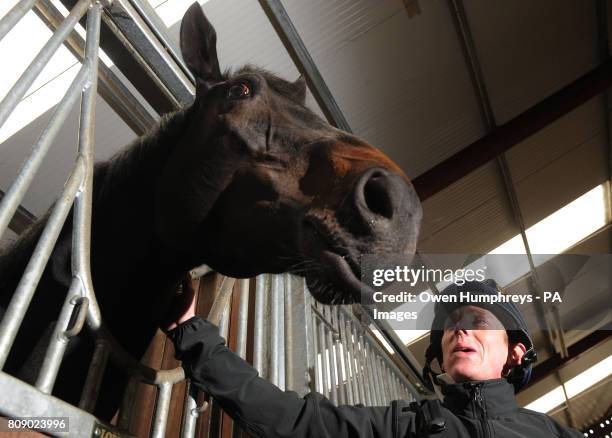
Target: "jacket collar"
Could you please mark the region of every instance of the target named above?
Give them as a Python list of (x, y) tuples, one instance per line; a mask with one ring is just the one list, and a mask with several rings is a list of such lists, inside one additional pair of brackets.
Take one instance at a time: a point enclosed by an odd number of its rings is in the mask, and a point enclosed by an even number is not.
[(482, 381), (473, 381), (450, 384), (442, 384), (442, 393), (444, 396), (444, 405), (457, 415), (461, 415), (470, 417), (493, 416), (510, 413), (518, 409), (515, 398), (514, 391), (514, 387), (504, 378)]

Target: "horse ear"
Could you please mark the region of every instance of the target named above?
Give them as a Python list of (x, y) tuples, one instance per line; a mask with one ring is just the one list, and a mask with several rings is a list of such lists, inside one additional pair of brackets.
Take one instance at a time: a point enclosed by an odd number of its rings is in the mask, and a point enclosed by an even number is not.
[(297, 100), (303, 103), (305, 102), (306, 94), (306, 88), (307, 90), (306, 81), (304, 75), (300, 75), (297, 80), (293, 82), (293, 84), (295, 88), (295, 96)]
[(197, 85), (204, 85), (208, 87), (222, 80), (216, 49), (216, 33), (213, 27), (205, 16), (199, 3), (197, 1), (189, 7), (182, 20), (180, 31), (180, 44), (183, 57), (187, 65), (197, 80)]

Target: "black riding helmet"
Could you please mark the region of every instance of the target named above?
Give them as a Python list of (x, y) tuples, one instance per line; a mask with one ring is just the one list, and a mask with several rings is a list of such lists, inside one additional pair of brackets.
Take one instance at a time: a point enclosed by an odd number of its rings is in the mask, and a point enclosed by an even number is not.
[[(430, 380), (430, 375), (434, 382), (438, 375), (431, 368), (431, 362), (436, 358), (441, 365), (442, 361), (442, 351), (441, 344), (444, 324), (448, 316), (461, 306), (471, 305), (483, 308), (490, 311), (500, 320), (507, 332), (510, 343), (522, 342), (527, 350), (522, 359), (521, 364), (515, 367), (507, 378), (513, 385), (516, 392), (528, 382), (531, 376), (532, 364), (538, 359), (534, 347), (527, 325), (518, 307), (513, 303), (501, 302), (497, 303), (461, 302), (457, 302), (436, 302), (434, 308), (434, 318), (431, 329), (430, 342), (425, 354), (426, 358), (426, 363), (423, 369), (423, 376), (426, 383), (433, 390)], [(482, 282), (476, 281), (467, 281), (461, 286), (453, 284), (442, 290), (441, 295), (458, 295), (463, 292), (468, 292), (473, 295), (498, 295), (501, 291), (494, 280), (488, 279)]]

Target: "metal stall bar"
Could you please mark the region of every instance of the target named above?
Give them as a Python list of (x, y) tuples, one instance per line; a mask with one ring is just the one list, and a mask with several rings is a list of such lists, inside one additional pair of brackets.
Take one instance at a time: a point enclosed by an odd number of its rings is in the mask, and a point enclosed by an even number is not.
[(104, 22), (144, 70), (148, 77), (153, 80), (157, 87), (164, 95), (175, 109), (193, 101), (195, 92), (193, 82), (186, 73), (187, 69), (182, 63), (178, 63), (178, 56), (172, 56), (173, 46), (167, 43), (171, 39), (165, 38), (166, 46), (158, 39), (157, 35), (162, 32), (162, 28), (155, 28), (150, 25), (151, 21), (139, 12), (145, 12), (141, 3), (137, 0), (114, 0), (104, 18)]
[(14, 109), (54, 54), (63, 42), (79, 20), (87, 11), (92, 0), (79, 0), (79, 1), (53, 35), (43, 47), (16, 83), (14, 84), (0, 104), (0, 127), (4, 124)]
[(101, 323), (101, 316), (94, 291), (90, 263), (91, 223), (93, 196), (94, 152), (95, 132), (95, 115), (97, 91), (98, 53), (102, 5), (98, 2), (93, 2), (87, 18), (87, 31), (85, 53), (85, 63), (89, 68), (89, 75), (88, 82), (82, 94), (81, 110), (79, 132), (78, 156), (82, 158), (85, 164), (86, 173), (81, 187), (81, 191), (75, 202), (73, 225), (72, 274), (82, 282), (82, 292), (89, 300), (91, 304), (88, 308), (89, 324), (91, 328), (97, 328)]
[(248, 316), (249, 294), (249, 279), (243, 279), (238, 281), (240, 297), (238, 315), (237, 338), (237, 343), (236, 352), (240, 357), (244, 359), (246, 358), (247, 344)]
[[(307, 313), (309, 313), (311, 321), (311, 334), (313, 341), (314, 363), (314, 389), (319, 393), (323, 394), (322, 378), (323, 374), (322, 359), (321, 355), (322, 347), (320, 344), (318, 334), (318, 323), (316, 314), (313, 310)], [(308, 298), (309, 308), (313, 309), (315, 305), (313, 298), (309, 295)], [(305, 293), (309, 293), (306, 290)]]
[(311, 91), (321, 109), (330, 123), (339, 128), (349, 132), (352, 132), (347, 121), (326, 84), (316, 65), (283, 6), (280, 0), (260, 0), (260, 4), (285, 47), (297, 68), (304, 76)]
[(2, 369), (5, 363), (19, 327), (23, 319), (48, 260), (54, 247), (62, 227), (71, 208), (85, 174), (85, 163), (79, 158), (66, 184), (60, 197), (55, 205), (27, 266), (0, 324), (0, 369)]
[(263, 348), (264, 342), (264, 319), (266, 292), (265, 294), (266, 283), (266, 279), (265, 275), (260, 275), (256, 277), (256, 281), (254, 321), (254, 345), (253, 356), (254, 368), (261, 374), (263, 374), (264, 366)]
[[(138, 135), (142, 135), (155, 124), (155, 119), (136, 96), (132, 94), (113, 70), (101, 62), (98, 71), (99, 81), (98, 90), (99, 94), (131, 129)], [(34, 6), (34, 11), (43, 22), (54, 32), (61, 23), (64, 17), (51, 0), (38, 0)], [(85, 56), (85, 41), (77, 31), (73, 30), (64, 42), (69, 51), (82, 63)]]
[(326, 328), (324, 319), (319, 311), (320, 304), (315, 302), (313, 309), (317, 310), (317, 315), (319, 320), (318, 325), (318, 343), (320, 350), (321, 357), (322, 379), (321, 381), (323, 388), (322, 394), (326, 396), (331, 398), (331, 393), (330, 385), (328, 384), (330, 373), (329, 356), (326, 347), (326, 336), (325, 332)]
[(2, 40), (6, 35), (21, 19), (32, 7), (36, 0), (23, 0), (16, 4), (0, 21), (0, 40)]
[(187, 397), (184, 402), (183, 414), (181, 430), (181, 438), (192, 438), (195, 436), (197, 419), (199, 418), (200, 412), (197, 403), (197, 394), (199, 390), (188, 381), (186, 390), (187, 394)]
[(337, 379), (337, 365), (335, 359), (333, 348), (333, 327), (331, 317), (331, 311), (329, 306), (323, 306), (323, 315), (329, 325), (326, 330), (326, 335), (325, 337), (328, 362), (330, 381), (330, 389), (331, 395), (330, 399), (336, 406), (339, 402)]
[(158, 386), (159, 390), (157, 399), (153, 424), (153, 430), (151, 436), (153, 438), (163, 438), (165, 435), (166, 429), (172, 389), (172, 383), (163, 383)]
[(52, 336), (46, 352), (44, 360), (35, 385), (41, 391), (45, 393), (50, 394), (53, 388), (58, 371), (70, 337), (67, 333), (70, 320), (74, 309), (79, 305), (78, 310), (79, 314), (78, 323), (71, 330), (72, 333), (80, 331), (83, 325), (86, 316), (88, 300), (80, 295), (81, 284), (77, 279), (73, 279), (62, 308)]
[(355, 379), (353, 374), (351, 354), (349, 350), (349, 342), (346, 335), (346, 324), (343, 311), (338, 311), (338, 323), (340, 334), (340, 341), (343, 346), (342, 351), (344, 355), (344, 359), (346, 378), (346, 398), (349, 405), (355, 404), (354, 391), (353, 393)]
[(353, 362), (356, 376), (357, 392), (360, 403), (365, 405), (367, 402), (365, 392), (365, 384), (363, 372), (361, 368), (361, 363), (359, 357), (359, 348), (357, 331), (357, 327), (351, 322), (350, 328), (352, 333), (352, 340), (351, 344), (353, 356)]
[[(350, 318), (345, 321), (345, 328), (347, 339), (349, 360), (350, 368), (349, 368), (352, 372), (352, 387), (354, 403), (364, 403), (364, 400), (360, 393), (361, 388), (359, 383), (358, 368), (355, 359), (355, 346), (356, 340), (353, 335), (352, 324)], [(342, 317), (344, 318), (344, 313), (342, 313)]]
[(366, 390), (366, 383), (364, 377), (362, 365), (360, 358), (360, 349), (359, 338), (356, 325), (351, 322), (351, 329), (353, 341), (351, 344), (353, 348), (354, 355), (353, 355), (355, 366), (356, 377), (359, 391), (359, 399), (361, 404), (367, 405)]
[[(290, 390), (295, 390), (294, 383), (294, 358), (295, 352), (293, 340), (294, 338), (293, 297), (294, 295), (290, 275), (285, 273), (282, 276), (284, 284), (284, 293), (283, 312), (284, 320), (283, 341), (284, 361), (283, 365), (284, 373), (284, 385), (283, 389)], [(303, 325), (306, 330), (306, 321), (302, 321)], [(305, 356), (303, 359), (307, 359)]]
[[(332, 320), (331, 322), (335, 329), (333, 337), (333, 345), (335, 353), (335, 359), (337, 371), (336, 372), (338, 383), (338, 404), (346, 404), (348, 396), (346, 388), (348, 385), (348, 375), (345, 369), (344, 362), (342, 357), (344, 348), (340, 341), (339, 309), (337, 305), (331, 308)], [(347, 378), (346, 382), (343, 377)]]
[(69, 87), (68, 91), (63, 97), (53, 113), (51, 118), (39, 137), (26, 160), (19, 171), (18, 175), (0, 203), (0, 237), (4, 234), (14, 214), (19, 208), (21, 202), (33, 179), (55, 138), (68, 115), (70, 110), (74, 105), (87, 79), (88, 71), (87, 67), (83, 65)]
[[(19, 418), (36, 416), (43, 417), (69, 418), (69, 428), (70, 436), (84, 437), (95, 436), (98, 421), (93, 415), (83, 412), (79, 409), (59, 399), (47, 394), (42, 393), (35, 388), (7, 374), (0, 372), (0, 405), (2, 409), (2, 414), (14, 418)], [(15, 399), (15, 394), (20, 394), (19, 399)]]
[[(191, 438), (195, 435), (196, 427), (196, 423), (201, 413), (205, 411), (209, 405), (207, 401), (200, 407), (197, 403), (198, 389), (187, 381), (186, 395), (187, 394), (184, 404), (181, 432), (181, 437), (186, 438)], [(207, 319), (214, 324), (219, 324), (223, 316), (228, 313), (230, 304), (233, 287), (236, 280), (225, 276), (220, 285), (220, 291), (208, 314)], [(244, 330), (246, 330), (246, 317), (242, 314), (248, 312), (248, 280), (240, 280), (241, 302), (239, 310), (239, 320), (244, 318), (245, 325)], [(247, 303), (243, 309), (242, 299), (246, 297)], [(239, 332), (241, 330), (239, 324)]]
[[(244, 359), (246, 358), (247, 346), (248, 315), (249, 297), (249, 279), (243, 279), (238, 281), (239, 302), (236, 341), (236, 354)], [(232, 423), (232, 437), (237, 438), (241, 437), (241, 432), (236, 423)]]
[(90, 365), (79, 403), (79, 408), (87, 412), (92, 412), (95, 406), (99, 390), (102, 380), (105, 368), (109, 358), (110, 350), (109, 344), (103, 338), (99, 338), (96, 342), (93, 356)]
[(382, 397), (380, 390), (380, 383), (378, 369), (376, 366), (376, 357), (374, 354), (373, 347), (370, 346), (368, 341), (367, 349), (373, 384), (373, 391), (375, 396), (376, 404), (380, 406), (383, 404)]
[(283, 390), (285, 386), (284, 371), (284, 316), (283, 277), (280, 275), (273, 275), (271, 281), (271, 350), (270, 381)]

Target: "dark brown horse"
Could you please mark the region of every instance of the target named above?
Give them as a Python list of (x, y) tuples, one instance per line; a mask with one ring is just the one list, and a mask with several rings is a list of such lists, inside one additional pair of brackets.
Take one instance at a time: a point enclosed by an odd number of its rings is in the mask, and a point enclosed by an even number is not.
[[(185, 15), (181, 29), (181, 47), (185, 61), (197, 79), (195, 103), (187, 109), (165, 117), (155, 131), (137, 141), (109, 161), (95, 168), (91, 258), (94, 285), (105, 323), (128, 351), (140, 358), (164, 316), (175, 289), (185, 272), (204, 262), (221, 273), (235, 277), (249, 277), (261, 273), (293, 272), (305, 277), (313, 297), (325, 303), (355, 302), (360, 292), (360, 255), (366, 253), (413, 253), (422, 212), (415, 191), (404, 173), (385, 155), (361, 139), (332, 127), (304, 106), (306, 87), (303, 78), (290, 83), (260, 68), (246, 67), (232, 74), (221, 74), (217, 58), (215, 32), (196, 3)], [(37, 370), (30, 351), (56, 317), (71, 280), (70, 265), (71, 223), (66, 223), (4, 371), (32, 380)], [(6, 307), (43, 224), (44, 218), (0, 258), (0, 306)], [(74, 346), (63, 366), (53, 393), (74, 403), (78, 398), (78, 388), (86, 373), (86, 357), (91, 354), (91, 342), (86, 339)], [(97, 412), (105, 418), (111, 416), (121, 389), (113, 390), (114, 379), (104, 384)]]

